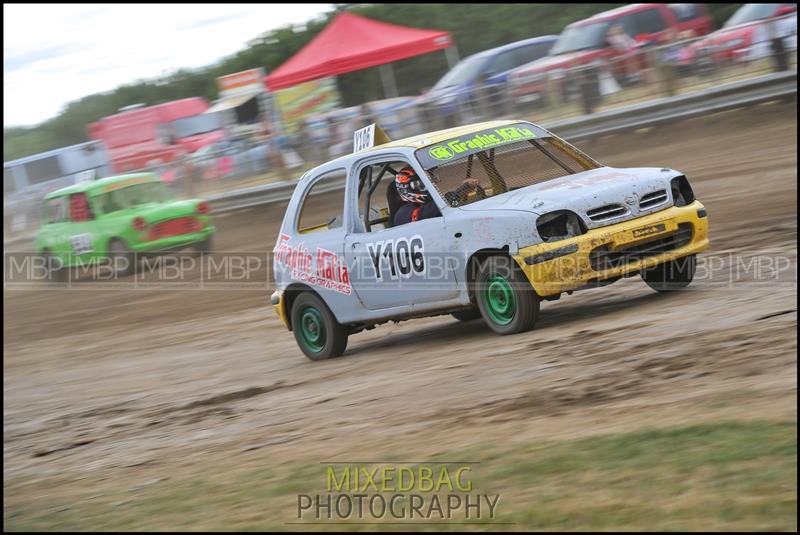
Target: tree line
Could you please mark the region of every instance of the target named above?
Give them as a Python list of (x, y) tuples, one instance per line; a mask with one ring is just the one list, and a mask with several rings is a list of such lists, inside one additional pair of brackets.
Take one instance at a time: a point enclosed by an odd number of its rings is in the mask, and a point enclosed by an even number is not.
[[(526, 38), (550, 34), (559, 34), (567, 24), (624, 4), (467, 4), (338, 4), (329, 12), (301, 25), (287, 26), (266, 32), (249, 41), (245, 48), (213, 65), (198, 69), (182, 69), (160, 78), (134, 81), (107, 93), (90, 95), (70, 103), (55, 117), (35, 126), (4, 128), (4, 161), (87, 141), (86, 125), (103, 117), (116, 113), (122, 107), (137, 103), (152, 105), (186, 97), (201, 96), (211, 101), (217, 98), (216, 77), (252, 68), (262, 67), (269, 72), (281, 65), (319, 33), (338, 12), (346, 10), (378, 21), (424, 29), (437, 29), (451, 32), (461, 58), (477, 52)], [(437, 52), (393, 63), (399, 95), (415, 95), (432, 86), (448, 69), (445, 53)], [(384, 98), (379, 72), (377, 67), (338, 76), (337, 82), (344, 107)], [(741, 4), (707, 4), (708, 9), (718, 28)]]

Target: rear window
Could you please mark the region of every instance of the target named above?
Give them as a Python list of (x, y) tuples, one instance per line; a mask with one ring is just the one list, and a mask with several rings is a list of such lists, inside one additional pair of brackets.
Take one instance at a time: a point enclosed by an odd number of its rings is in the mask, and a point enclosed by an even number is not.
[[(564, 176), (599, 167), (599, 164), (564, 141), (532, 125), (521, 123), (507, 127), (489, 129), (418, 150), (417, 156), (437, 190), (452, 207), (463, 206), (479, 200), (484, 196), (490, 197)], [(483, 191), (464, 193), (461, 185), (469, 178), (478, 180)]]
[(116, 189), (99, 195), (94, 196), (94, 203), (103, 214), (107, 214), (135, 207), (143, 204), (167, 202), (174, 199), (173, 194), (166, 185), (160, 182), (146, 182)]

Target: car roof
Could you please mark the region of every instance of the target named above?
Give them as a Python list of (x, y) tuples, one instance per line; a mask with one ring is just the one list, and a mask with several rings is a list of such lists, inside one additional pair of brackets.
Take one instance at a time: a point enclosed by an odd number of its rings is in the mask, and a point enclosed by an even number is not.
[(147, 182), (156, 182), (161, 181), (155, 173), (131, 173), (133, 174), (120, 175), (108, 177), (89, 182), (74, 184), (54, 191), (45, 196), (45, 200), (75, 193), (93, 191), (108, 185), (132, 179), (152, 179), (150, 180), (143, 180)]
[(512, 124), (519, 123), (519, 120), (497, 120), (477, 123), (476, 123), (425, 133), (409, 137), (379, 145), (366, 150), (364, 152), (374, 151), (387, 148), (408, 147), (417, 149), (441, 142), (451, 138), (461, 136), (472, 132), (490, 128), (495, 128)]
[(618, 7), (610, 10), (595, 14), (590, 17), (569, 24), (569, 26), (580, 26), (593, 23), (600, 22), (616, 18), (628, 14), (640, 11), (649, 8), (662, 6), (661, 4), (653, 3), (638, 3)]
[(545, 35), (513, 42), (473, 54), (472, 57), (483, 57), (500, 53), (510, 50), (534, 44), (545, 43), (549, 41), (554, 41), (558, 39), (558, 35)]
[(496, 128), (527, 121), (513, 120), (496, 120), (492, 121), (481, 122), (430, 132), (392, 141), (365, 149), (356, 153), (350, 153), (339, 157), (308, 171), (307, 174), (315, 174), (316, 168), (334, 166), (339, 163), (343, 164), (353, 158), (385, 151), (389, 152), (392, 149), (405, 148), (420, 149), (455, 137), (490, 128)]

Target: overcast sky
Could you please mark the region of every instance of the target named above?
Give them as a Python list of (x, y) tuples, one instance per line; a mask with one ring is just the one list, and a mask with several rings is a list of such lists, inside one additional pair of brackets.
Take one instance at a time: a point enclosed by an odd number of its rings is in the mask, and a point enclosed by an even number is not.
[(99, 92), (109, 91), (128, 82), (157, 77), (183, 67), (192, 68), (207, 66), (245, 47), (247, 42), (262, 33), (289, 24), (300, 24), (333, 9), (333, 4), (155, 4), (121, 5), (86, 4), (59, 5), (55, 4), (4, 4), (4, 126), (33, 125), (56, 116), (68, 102)]

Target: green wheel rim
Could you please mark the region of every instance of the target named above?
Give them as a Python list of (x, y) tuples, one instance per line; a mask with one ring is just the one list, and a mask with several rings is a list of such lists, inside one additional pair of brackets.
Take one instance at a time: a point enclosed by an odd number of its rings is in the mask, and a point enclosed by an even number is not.
[(326, 335), (324, 321), (320, 312), (315, 308), (311, 306), (305, 306), (300, 312), (300, 324), (299, 329), (301, 338), (305, 346), (313, 352), (321, 352), (325, 345)]
[(495, 324), (504, 325), (509, 324), (514, 318), (516, 305), (513, 290), (507, 279), (500, 275), (494, 275), (488, 279), (486, 289), (484, 293), (484, 302), (489, 316)]

